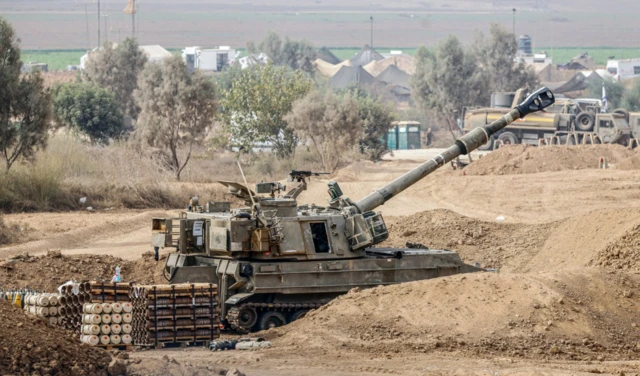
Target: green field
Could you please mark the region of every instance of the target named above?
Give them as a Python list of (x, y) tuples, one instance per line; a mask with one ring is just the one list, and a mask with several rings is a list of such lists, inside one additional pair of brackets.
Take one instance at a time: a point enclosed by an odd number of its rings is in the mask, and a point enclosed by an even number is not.
[[(555, 64), (559, 64), (570, 61), (570, 59), (583, 52), (587, 52), (594, 57), (596, 64), (601, 65), (605, 65), (609, 56), (614, 56), (617, 58), (627, 58), (640, 57), (640, 48), (580, 47), (568, 47), (558, 48), (545, 47), (541, 48), (537, 48), (536, 52), (546, 51), (552, 57)], [(49, 70), (65, 70), (68, 65), (76, 65), (80, 63), (80, 57), (87, 52), (83, 49), (73, 49), (69, 50), (22, 50), (22, 60), (26, 62), (32, 62), (47, 63), (49, 66)], [(331, 51), (340, 59), (348, 59), (354, 56), (361, 48), (331, 48)], [(415, 54), (416, 48), (377, 47), (376, 50), (383, 53), (387, 53), (391, 50), (399, 50), (409, 54)], [(180, 48), (168, 48), (172, 53), (177, 54), (180, 52)]]

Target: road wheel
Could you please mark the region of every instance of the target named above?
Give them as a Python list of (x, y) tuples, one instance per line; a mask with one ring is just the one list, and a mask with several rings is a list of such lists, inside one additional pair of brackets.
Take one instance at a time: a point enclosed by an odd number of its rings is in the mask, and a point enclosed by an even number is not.
[(258, 315), (255, 309), (251, 307), (243, 307), (238, 314), (238, 324), (245, 329), (249, 331), (254, 327), (258, 320)]
[(519, 143), (519, 141), (516, 135), (510, 132), (505, 132), (501, 134), (500, 134), (498, 138), (500, 140), (506, 145), (514, 145)]
[(623, 115), (626, 121), (628, 122), (629, 120), (629, 111), (623, 108), (618, 108), (613, 111), (613, 113)]
[(279, 327), (284, 325), (287, 323), (285, 317), (281, 313), (272, 311), (264, 312), (260, 320), (259, 327), (260, 330), (267, 330), (273, 328)]
[(307, 310), (298, 310), (292, 314), (289, 322), (291, 322), (295, 321), (304, 315), (309, 311)]
[(580, 130), (581, 131), (590, 131), (593, 129), (595, 120), (594, 116), (590, 113), (586, 112), (583, 112), (576, 116), (576, 128)]

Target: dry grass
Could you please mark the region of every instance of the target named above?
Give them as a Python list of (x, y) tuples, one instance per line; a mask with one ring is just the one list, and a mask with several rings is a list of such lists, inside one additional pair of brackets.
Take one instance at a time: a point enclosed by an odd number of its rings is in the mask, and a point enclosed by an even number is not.
[[(203, 149), (196, 151), (182, 176), (182, 182), (177, 182), (172, 172), (167, 169), (156, 151), (143, 148), (132, 142), (116, 143), (107, 147), (90, 145), (70, 135), (58, 134), (51, 138), (47, 149), (38, 153), (33, 162), (15, 165), (8, 174), (0, 174), (0, 211), (9, 212), (37, 211), (79, 210), (90, 206), (94, 208), (159, 208), (172, 209), (185, 207), (189, 197), (196, 196), (208, 201), (229, 200), (224, 187), (217, 184), (218, 180), (242, 181), (237, 164), (239, 160), (250, 184), (261, 181), (284, 180), (291, 169), (319, 171), (320, 167), (306, 147), (301, 147), (292, 159), (280, 160), (270, 153), (257, 153), (253, 155), (238, 155), (228, 152), (214, 152)], [(79, 203), (82, 197), (86, 197), (85, 203)]]
[(28, 233), (26, 225), (22, 225), (16, 224), (9, 225), (5, 222), (3, 217), (0, 214), (0, 246), (10, 244), (16, 243), (24, 241), (27, 237), (26, 233)]

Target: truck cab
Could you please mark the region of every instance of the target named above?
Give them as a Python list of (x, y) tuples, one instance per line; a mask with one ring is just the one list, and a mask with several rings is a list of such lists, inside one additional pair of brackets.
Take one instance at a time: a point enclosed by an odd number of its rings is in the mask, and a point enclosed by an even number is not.
[(618, 143), (626, 145), (632, 133), (632, 130), (624, 115), (613, 113), (600, 113), (595, 115), (595, 126), (594, 131), (603, 143)]

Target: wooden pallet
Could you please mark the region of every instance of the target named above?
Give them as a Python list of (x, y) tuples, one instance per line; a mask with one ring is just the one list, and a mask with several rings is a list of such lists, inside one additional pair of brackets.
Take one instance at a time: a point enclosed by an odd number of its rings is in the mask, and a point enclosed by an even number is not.
[(205, 340), (189, 341), (167, 342), (159, 342), (155, 344), (140, 345), (140, 347), (150, 349), (176, 348), (197, 347), (208, 347), (210, 340), (209, 339)]
[(132, 352), (133, 350), (134, 345), (132, 344), (117, 344), (119, 345), (113, 344), (109, 344), (105, 345), (101, 344), (99, 344), (94, 347), (98, 347), (106, 349), (108, 351), (115, 349), (122, 350), (120, 351)]

